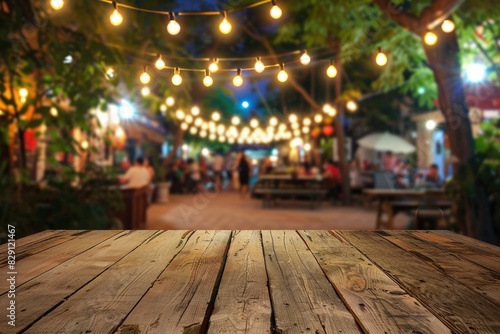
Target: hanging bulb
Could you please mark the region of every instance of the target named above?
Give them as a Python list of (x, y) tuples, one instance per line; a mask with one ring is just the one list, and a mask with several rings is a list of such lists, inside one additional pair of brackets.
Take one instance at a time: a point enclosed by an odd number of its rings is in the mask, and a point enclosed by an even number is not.
[(286, 71), (284, 69), (284, 65), (283, 62), (280, 66), (280, 70), (277, 76), (277, 78), (280, 82), (284, 82), (287, 81), (288, 77), (288, 75)]
[(169, 34), (173, 35), (177, 35), (180, 32), (181, 28), (178, 22), (177, 22), (175, 18), (175, 14), (172, 12), (169, 13), (170, 20), (167, 26), (167, 30)]
[(108, 80), (112, 80), (116, 77), (116, 73), (112, 67), (110, 67), (106, 70), (105, 75), (106, 79)]
[(436, 34), (430, 31), (428, 31), (424, 36), (424, 40), (425, 44), (426, 44), (430, 46), (435, 45), (437, 42), (438, 38)]
[(330, 62), (329, 68), (328, 66), (326, 73), (328, 77), (333, 78), (337, 76), (337, 70), (334, 64), (332, 59)]
[(381, 48), (378, 48), (378, 53), (375, 60), (377, 65), (382, 66), (386, 65), (388, 60), (386, 55), (383, 53)]
[(146, 86), (142, 88), (141, 91), (141, 95), (145, 97), (150, 95), (150, 88)]
[(215, 58), (211, 61), (213, 62), (209, 65), (209, 70), (212, 74), (213, 73), (217, 72), (219, 68), (218, 65), (218, 60), (219, 59)]
[(223, 15), (223, 19), (220, 24), (219, 27), (220, 32), (224, 34), (228, 34), (231, 32), (232, 28), (231, 24), (230, 23), (227, 19), (227, 14), (225, 11), (221, 14)]
[(214, 111), (211, 116), (212, 120), (216, 122), (220, 120), (221, 116), (219, 112), (215, 111)]
[(180, 108), (179, 110), (177, 110), (175, 114), (176, 114), (176, 118), (179, 120), (183, 120), (185, 117), (185, 115), (184, 110), (183, 112)]
[(289, 117), (289, 119), (290, 123), (294, 123), (297, 122), (297, 118), (298, 119), (296, 115), (295, 114), (291, 114)]
[(162, 56), (159, 54), (157, 59), (155, 63), (155, 67), (159, 70), (162, 70), (165, 66), (166, 65), (163, 59), (162, 60)]
[(232, 124), (235, 125), (235, 126), (240, 124), (240, 118), (237, 116), (233, 116), (231, 120)]
[(308, 65), (310, 63), (311, 59), (309, 55), (308, 56), (307, 51), (303, 51), (305, 52), (301, 55), (300, 60), (300, 62), (304, 65)]
[(200, 110), (198, 106), (193, 106), (191, 109), (191, 114), (194, 116), (198, 116), (200, 114)]
[(210, 76), (210, 72), (209, 70), (205, 70), (205, 77), (203, 78), (203, 82), (204, 86), (208, 87), (212, 86), (213, 82), (213, 78)]
[(350, 112), (355, 112), (358, 108), (358, 106), (356, 102), (352, 100), (351, 100), (347, 102), (346, 107)]
[(444, 20), (441, 26), (442, 31), (446, 33), (449, 33), (455, 30), (455, 26), (454, 22), (448, 19), (446, 20)]
[(173, 75), (171, 80), (172, 82), (175, 86), (179, 86), (182, 82), (182, 77), (180, 75), (180, 71), (179, 67), (176, 67), (174, 70), (174, 75)]
[(242, 72), (241, 68), (237, 69), (237, 74), (233, 79), (233, 85), (236, 87), (240, 87), (243, 83), (243, 79), (241, 74)]
[(265, 67), (261, 60), (261, 57), (257, 57), (257, 59), (255, 65), (255, 71), (258, 73), (262, 73), (264, 71)]
[(281, 8), (277, 5), (275, 0), (272, 0), (272, 6), (270, 12), (271, 17), (274, 19), (278, 19), (282, 16), (282, 12)]
[(112, 2), (114, 9), (113, 13), (111, 14), (110, 19), (111, 24), (115, 26), (119, 26), (123, 21), (123, 19), (122, 15), (118, 12), (117, 7), (117, 3), (114, 1), (112, 1)]
[(51, 6), (54, 10), (58, 10), (62, 9), (64, 5), (64, 1), (62, 0), (51, 0), (50, 4)]
[(272, 126), (276, 126), (278, 124), (278, 120), (277, 118), (273, 116), (273, 117), (270, 118), (269, 123)]
[(331, 112), (332, 108), (330, 104), (326, 103), (323, 106), (322, 110), (327, 114), (329, 114)]
[(140, 76), (140, 82), (145, 85), (149, 83), (151, 78), (150, 79), (150, 75), (147, 72), (147, 67), (145, 67), (143, 68), (143, 72)]
[(172, 97), (167, 97), (165, 101), (166, 105), (171, 107), (172, 106), (175, 104), (175, 99)]
[(190, 126), (186, 123), (185, 122), (181, 123), (181, 126), (180, 126), (183, 131), (187, 130), (189, 127)]
[(250, 122), (250, 126), (253, 128), (257, 128), (259, 125), (259, 121), (255, 118), (253, 118)]
[(58, 116), (58, 111), (55, 107), (51, 107), (50, 110), (50, 112), (51, 116), (56, 117)]
[(307, 117), (303, 119), (303, 124), (306, 126), (310, 126), (311, 124), (311, 119)]
[(320, 114), (316, 114), (314, 117), (314, 121), (317, 123), (321, 123), (323, 119), (322, 115)]
[(80, 145), (83, 150), (87, 150), (89, 147), (89, 142), (87, 140), (83, 140), (85, 141), (82, 141)]

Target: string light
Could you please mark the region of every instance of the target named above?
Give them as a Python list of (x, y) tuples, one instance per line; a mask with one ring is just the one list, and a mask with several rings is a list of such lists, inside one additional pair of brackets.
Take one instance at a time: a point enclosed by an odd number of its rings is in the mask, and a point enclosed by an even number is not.
[(277, 76), (278, 81), (282, 82), (286, 82), (288, 78), (288, 74), (287, 73), (284, 69), (284, 63), (280, 64), (280, 70)]
[(107, 80), (111, 80), (115, 78), (116, 77), (116, 73), (112, 67), (111, 67), (107, 68), (107, 69), (105, 73), (105, 76)]
[(450, 33), (455, 30), (455, 26), (454, 22), (448, 19), (445, 19), (441, 25), (441, 27), (442, 31), (446, 33)]
[(237, 68), (237, 73), (235, 77), (233, 79), (233, 85), (236, 87), (240, 87), (243, 83), (243, 79), (241, 74), (242, 72), (241, 68), (239, 68), (238, 70)]
[(179, 86), (182, 82), (182, 77), (180, 75), (180, 71), (179, 67), (176, 67), (174, 70), (174, 75), (173, 75), (171, 80), (172, 82), (175, 86)]
[(337, 73), (337, 70), (333, 63), (333, 60), (330, 60), (330, 64), (328, 68), (327, 69), (326, 73), (328, 77), (332, 78), (336, 77)]
[(146, 86), (142, 88), (141, 91), (141, 95), (145, 97), (150, 95), (150, 88), (147, 86)]
[(200, 114), (200, 110), (198, 106), (193, 106), (191, 109), (191, 114), (194, 116), (198, 116)]
[(200, 137), (204, 138), (208, 135), (207, 134), (206, 130), (201, 130), (199, 136), (200, 134)]
[(310, 130), (309, 127), (305, 126), (302, 128), (302, 133), (306, 134), (309, 133)]
[(255, 71), (258, 73), (262, 73), (265, 69), (265, 65), (262, 63), (261, 58), (262, 57), (257, 57), (257, 59), (255, 65)]
[(51, 3), (51, 7), (55, 10), (59, 10), (62, 9), (64, 5), (64, 1), (62, 0), (51, 0), (50, 5)]
[(209, 136), (209, 140), (213, 141), (217, 138), (215, 134), (213, 133), (212, 132)]
[(321, 123), (323, 119), (322, 115), (320, 114), (316, 114), (314, 117), (314, 121), (317, 123)]
[(173, 35), (177, 35), (180, 32), (181, 28), (178, 22), (177, 22), (175, 18), (175, 14), (172, 12), (169, 13), (170, 20), (167, 26), (167, 30), (169, 34)]
[(51, 107), (50, 110), (50, 112), (51, 116), (56, 117), (58, 116), (58, 111), (55, 107)]
[(211, 61), (213, 62), (209, 65), (209, 70), (212, 74), (213, 73), (217, 72), (219, 68), (218, 65), (218, 60), (219, 59), (215, 58)]
[(87, 140), (83, 140), (85, 141), (82, 141), (80, 145), (83, 150), (87, 150), (89, 147), (89, 142)]
[(388, 60), (387, 56), (383, 53), (381, 48), (379, 46), (378, 51), (378, 53), (375, 60), (377, 65), (382, 66), (386, 65)]
[(213, 79), (210, 75), (210, 71), (209, 70), (205, 70), (205, 77), (203, 78), (203, 82), (204, 86), (209, 87), (213, 85)]
[(311, 149), (311, 144), (307, 143), (305, 144), (304, 145), (304, 150), (306, 151), (310, 151)]
[(164, 116), (164, 114), (165, 114), (167, 110), (167, 106), (165, 104), (161, 104), (160, 106), (160, 110)]
[(239, 125), (240, 123), (241, 122), (239, 117), (237, 116), (233, 116), (231, 120), (231, 123), (234, 125)]
[(140, 76), (140, 82), (145, 85), (149, 83), (151, 78), (150, 79), (150, 75), (147, 72), (147, 67), (144, 67), (143, 72)]
[(296, 115), (294, 114), (290, 114), (289, 117), (289, 122), (292, 123), (298, 122), (297, 121), (298, 119)]
[(175, 99), (172, 97), (167, 97), (165, 101), (166, 105), (171, 107), (172, 106), (175, 104)]
[(230, 23), (227, 19), (227, 14), (224, 10), (222, 13), (223, 17), (223, 19), (220, 24), (219, 27), (220, 32), (224, 34), (228, 34), (231, 32), (232, 28), (231, 24)]
[(358, 106), (356, 102), (352, 100), (351, 100), (347, 102), (346, 107), (350, 112), (353, 112), (357, 110), (358, 108)]
[(218, 140), (220, 141), (218, 142), (224, 143), (226, 140), (225, 136), (221, 135), (222, 136), (219, 136)]
[(121, 14), (118, 12), (117, 7), (117, 3), (114, 1), (112, 1), (113, 6), (114, 8), (113, 12), (110, 17), (110, 21), (112, 25), (117, 26), (118, 26), (123, 23), (123, 18)]
[(291, 124), (291, 128), (295, 130), (299, 128), (299, 124), (295, 122)]
[(270, 11), (270, 15), (273, 19), (277, 19), (281, 18), (282, 14), (282, 11), (280, 7), (276, 4), (276, 0), (272, 0), (272, 6)]
[(434, 33), (430, 31), (428, 31), (424, 36), (424, 41), (427, 45), (431, 46), (436, 44), (438, 39), (437, 35)]
[(332, 108), (330, 104), (326, 103), (325, 103), (322, 108), (323, 112), (326, 112), (324, 113), (329, 114), (331, 112)]
[(259, 125), (259, 121), (255, 118), (253, 118), (250, 122), (250, 126), (253, 128), (257, 128)]
[(161, 70), (166, 67), (164, 66), (166, 65), (161, 55), (158, 55), (158, 57), (155, 63), (155, 67), (159, 70)]
[(184, 119), (186, 123), (191, 124), (193, 122), (193, 118), (192, 116), (188, 114), (189, 115), (186, 115)]
[(181, 126), (180, 126), (183, 131), (187, 130), (189, 127), (190, 126), (186, 123), (185, 122), (181, 123)]
[(220, 120), (221, 116), (219, 112), (215, 111), (214, 111), (211, 116), (211, 119), (216, 122)]
[(273, 116), (273, 117), (270, 118), (269, 123), (272, 126), (276, 126), (278, 124), (278, 120), (277, 118)]
[(225, 126), (223, 124), (219, 124), (217, 127), (217, 132), (219, 135), (223, 135), (225, 131)]
[(307, 51), (303, 51), (305, 52), (301, 55), (300, 60), (300, 62), (304, 65), (308, 65), (310, 63), (311, 59), (309, 55), (308, 56)]
[(311, 125), (311, 119), (307, 117), (303, 119), (303, 123), (306, 127), (307, 126)]
[(235, 139), (232, 137), (228, 139), (228, 143), (232, 145), (233, 144), (235, 143)]
[(195, 127), (191, 127), (190, 130), (190, 134), (194, 135), (197, 134), (198, 129)]
[(185, 114), (184, 111), (183, 111), (180, 109), (179, 108), (176, 112), (176, 118), (179, 120), (183, 120), (185, 118)]
[(28, 90), (25, 88), (20, 88), (19, 91), (19, 95), (22, 101), (25, 102), (27, 97), (28, 97)]

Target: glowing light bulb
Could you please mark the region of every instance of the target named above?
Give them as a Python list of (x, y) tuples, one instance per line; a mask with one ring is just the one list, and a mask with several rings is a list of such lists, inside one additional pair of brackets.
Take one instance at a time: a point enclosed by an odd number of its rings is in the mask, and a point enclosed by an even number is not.
[(290, 116), (289, 114), (289, 120), (292, 124), (293, 123), (297, 122), (297, 118), (298, 119), (296, 115), (295, 114), (291, 114)]
[(51, 6), (54, 10), (58, 10), (62, 9), (64, 5), (64, 1), (62, 0), (51, 0), (50, 4)]
[(140, 78), (139, 78), (141, 83), (143, 84), (147, 84), (149, 83), (151, 79), (149, 73), (148, 75), (147, 70), (148, 69), (144, 68), (143, 72), (140, 76)]
[(180, 109), (176, 111), (176, 118), (179, 120), (183, 120), (185, 117), (185, 113), (181, 110)]
[(257, 73), (261, 73), (265, 70), (265, 66), (262, 62), (260, 57), (258, 57), (255, 64), (255, 70)]
[(278, 19), (281, 18), (282, 14), (282, 12), (281, 8), (277, 5), (275, 0), (273, 0), (272, 3), (273, 7), (272, 5), (270, 12), (270, 16), (274, 19)]
[(203, 82), (204, 86), (209, 87), (213, 85), (213, 79), (210, 75), (210, 74), (209, 70), (205, 70), (205, 77), (203, 78)]
[(193, 121), (193, 117), (190, 115), (186, 115), (184, 119), (186, 123), (191, 124)]
[(382, 66), (386, 65), (388, 60), (387, 56), (382, 52), (381, 48), (379, 48), (378, 53), (376, 57), (375, 61), (377, 65)]
[(228, 139), (228, 143), (232, 145), (233, 144), (235, 143), (235, 139), (232, 137)]
[(232, 29), (232, 25), (230, 23), (227, 19), (227, 15), (226, 12), (223, 12), (223, 19), (220, 24), (219, 27), (220, 32), (224, 34), (228, 34), (230, 33)]
[(213, 133), (211, 133), (209, 136), (209, 140), (213, 141), (218, 137)]
[(212, 120), (216, 122), (220, 120), (221, 116), (219, 112), (215, 111), (214, 111), (211, 116)]
[(82, 141), (80, 145), (83, 150), (87, 150), (89, 147), (89, 142), (87, 140), (83, 140), (85, 141)]
[(180, 70), (178, 67), (174, 69), (174, 75), (173, 75), (171, 80), (172, 82), (175, 86), (179, 86), (182, 82), (182, 77), (180, 75)]
[(310, 63), (311, 59), (309, 55), (308, 56), (307, 51), (303, 51), (305, 52), (301, 55), (300, 60), (300, 62), (304, 65), (308, 65)]
[(280, 66), (280, 70), (277, 76), (278, 81), (283, 82), (287, 81), (288, 77), (288, 75), (286, 71), (284, 70), (284, 66), (283, 62)]
[(353, 112), (357, 110), (358, 108), (358, 106), (356, 102), (351, 100), (347, 102), (346, 107), (349, 111)]
[(226, 141), (226, 140), (225, 136), (221, 135), (220, 137), (219, 135), (218, 141), (222, 143)]
[(331, 112), (332, 108), (330, 104), (326, 103), (323, 106), (322, 110), (327, 114), (329, 114)]
[(150, 94), (150, 88), (146, 86), (142, 88), (141, 91), (141, 95), (144, 96), (149, 96)]
[(106, 70), (105, 75), (105, 76), (107, 80), (111, 80), (115, 78), (116, 77), (116, 73), (112, 67), (110, 67)]
[(212, 62), (209, 66), (209, 71), (213, 73), (217, 72), (219, 68), (218, 63), (218, 59), (216, 58), (214, 58)]
[(334, 117), (336, 116), (337, 112), (336, 108), (335, 107), (331, 107), (328, 113), (329, 116)]
[(254, 118), (254, 120), (253, 118), (250, 122), (250, 126), (253, 128), (257, 128), (259, 126), (259, 122), (258, 120)]
[(189, 127), (190, 126), (186, 123), (185, 122), (181, 123), (181, 126), (180, 126), (183, 131), (187, 130)]
[(323, 119), (322, 115), (320, 114), (316, 114), (314, 117), (314, 121), (317, 123), (321, 123)]
[(306, 127), (307, 126), (311, 125), (311, 119), (307, 117), (303, 119), (303, 123)]
[(206, 130), (201, 130), (199, 134), (200, 136), (200, 137), (204, 138), (208, 135), (207, 134)]
[(243, 79), (241, 75), (241, 69), (239, 69), (237, 70), (237, 74), (233, 79), (233, 85), (236, 87), (240, 87), (243, 83)]
[(442, 32), (449, 33), (455, 30), (455, 25), (453, 21), (447, 19), (446, 21), (445, 19), (441, 25)]
[(326, 73), (328, 77), (332, 78), (336, 77), (338, 72), (336, 68), (333, 63), (333, 61), (331, 61), (329, 67), (327, 69)]
[(172, 97), (167, 97), (165, 101), (166, 105), (169, 106), (173, 106), (175, 103), (175, 99)]
[(162, 70), (165, 66), (166, 65), (164, 60), (163, 60), (161, 55), (158, 55), (158, 58), (155, 63), (155, 67), (159, 70)]
[(110, 21), (112, 25), (117, 26), (118, 26), (123, 23), (123, 18), (121, 14), (118, 11), (116, 2), (113, 1), (114, 10), (110, 17)]
[(190, 134), (194, 135), (197, 134), (198, 129), (195, 127), (191, 127), (190, 130)]
[(170, 20), (168, 24), (167, 25), (167, 29), (168, 33), (172, 35), (176, 35), (180, 32), (181, 28), (179, 23), (175, 20), (175, 15), (171, 11), (170, 16)]
[(273, 117), (270, 118), (269, 123), (272, 126), (276, 126), (278, 124), (278, 120), (277, 118), (273, 116)]
[(55, 107), (51, 107), (50, 110), (50, 112), (51, 116), (56, 117), (58, 116), (58, 111)]
[(194, 116), (198, 116), (200, 114), (200, 110), (198, 106), (193, 106), (191, 109), (191, 114)]
[(166, 114), (165, 113), (167, 110), (167, 106), (165, 104), (161, 104), (160, 107), (160, 112), (161, 110), (162, 114)]
[(19, 95), (21, 98), (22, 99), (26, 99), (28, 95), (28, 90), (25, 88), (20, 88), (19, 91)]
[(427, 45), (431, 46), (436, 44), (438, 39), (437, 35), (434, 33), (430, 31), (424, 35), (424, 41)]
[(237, 116), (233, 116), (231, 120), (231, 123), (234, 125), (239, 125), (241, 121), (239, 117)]
[(310, 151), (311, 149), (311, 144), (307, 143), (304, 145), (304, 150), (306, 151)]

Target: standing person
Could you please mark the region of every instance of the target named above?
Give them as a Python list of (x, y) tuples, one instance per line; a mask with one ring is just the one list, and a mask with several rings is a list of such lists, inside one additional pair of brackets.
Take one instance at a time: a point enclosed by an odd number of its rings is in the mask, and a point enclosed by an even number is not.
[(244, 152), (241, 152), (236, 160), (234, 169), (238, 171), (241, 195), (245, 195), (248, 190), (249, 181), (250, 175), (251, 164), (249, 159), (245, 154)]
[(193, 158), (189, 158), (187, 161), (189, 174), (189, 181), (188, 190), (195, 191), (201, 191), (202, 189), (201, 179), (200, 166)]
[(127, 188), (141, 188), (149, 185), (151, 181), (151, 177), (150, 173), (144, 166), (144, 158), (140, 157), (136, 159), (134, 166), (130, 167), (125, 174), (119, 180), (120, 184), (124, 184)]
[(215, 189), (219, 192), (222, 188), (223, 180), (223, 175), (225, 164), (224, 158), (222, 156), (219, 152), (217, 152), (213, 160), (212, 167), (214, 174)]
[(155, 171), (153, 167), (150, 163), (150, 159), (149, 158), (145, 158), (147, 159), (144, 159), (144, 166), (145, 168), (148, 172), (150, 176), (149, 188), (148, 193), (148, 203), (151, 203), (152, 201), (154, 190), (154, 185), (153, 180), (154, 182)]

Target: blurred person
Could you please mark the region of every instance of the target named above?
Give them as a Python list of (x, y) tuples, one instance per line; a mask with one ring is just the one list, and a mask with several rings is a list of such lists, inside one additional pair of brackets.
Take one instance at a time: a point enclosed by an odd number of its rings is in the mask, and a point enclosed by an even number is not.
[(233, 170), (237, 170), (239, 179), (240, 191), (242, 196), (246, 194), (248, 190), (251, 168), (251, 163), (249, 159), (244, 152), (241, 152), (237, 158), (234, 165)]
[(341, 174), (339, 168), (335, 164), (331, 158), (325, 162), (324, 166), (324, 170), (322, 175), (323, 177), (323, 183), (325, 187), (329, 190), (328, 197), (335, 199), (338, 197), (341, 191)]
[(397, 164), (393, 171), (395, 175), (396, 180), (395, 185), (396, 188), (401, 189), (405, 189), (409, 187), (410, 183), (409, 176), (410, 176), (410, 172), (406, 161), (402, 159), (400, 159)]
[(119, 180), (120, 184), (124, 184), (126, 188), (141, 188), (149, 185), (151, 181), (151, 175), (147, 168), (145, 168), (144, 164), (144, 160), (142, 157), (138, 157), (135, 162), (134, 166), (131, 166), (123, 176)]
[(225, 161), (223, 156), (222, 156), (218, 151), (214, 157), (212, 164), (212, 169), (214, 173), (214, 178), (215, 188), (216, 190), (220, 190), (222, 189), (223, 181), (223, 174), (225, 167)]
[(359, 192), (362, 188), (363, 187), (361, 175), (361, 170), (359, 160), (355, 159), (353, 159), (350, 164), (349, 167), (350, 185), (352, 190)]
[(388, 171), (393, 171), (396, 166), (397, 162), (397, 158), (393, 153), (392, 151), (387, 151), (384, 155), (382, 159), (382, 166), (383, 170)]
[(301, 162), (298, 167), (297, 172), (297, 176), (310, 176), (312, 175), (311, 171), (311, 167), (309, 163), (307, 162)]
[(154, 181), (155, 171), (153, 167), (150, 163), (150, 159), (149, 158), (145, 158), (147, 159), (144, 159), (144, 167), (148, 172), (150, 176), (149, 188), (148, 193), (148, 203), (151, 203), (152, 201), (155, 185), (154, 186)]
[(426, 175), (423, 180), (425, 186), (434, 187), (438, 188), (442, 186), (442, 181), (440, 178), (437, 164), (431, 164)]
[(263, 162), (263, 167), (261, 173), (262, 174), (271, 174), (274, 168), (271, 160), (269, 156), (266, 156)]
[(187, 165), (188, 175), (189, 180), (187, 181), (188, 189), (188, 190), (197, 192), (202, 190), (201, 178), (200, 167), (199, 163), (194, 160), (193, 158), (189, 158), (187, 161)]

